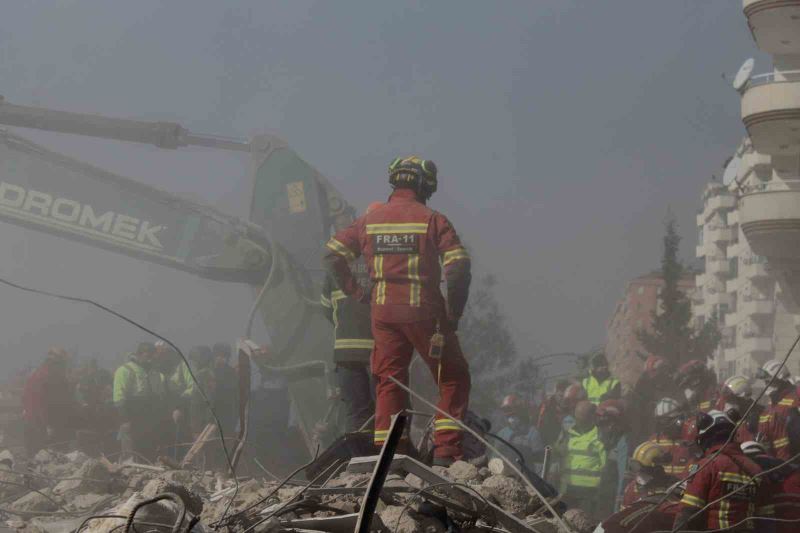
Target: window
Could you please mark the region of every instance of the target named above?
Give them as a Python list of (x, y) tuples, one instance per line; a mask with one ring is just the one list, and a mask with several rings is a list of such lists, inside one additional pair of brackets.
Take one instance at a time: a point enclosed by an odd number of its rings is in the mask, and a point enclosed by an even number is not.
[(738, 257), (733, 257), (729, 259), (729, 264), (730, 276), (733, 277), (738, 277)]
[(702, 245), (703, 243), (704, 231), (704, 227), (702, 226), (699, 227), (698, 238), (698, 245)]

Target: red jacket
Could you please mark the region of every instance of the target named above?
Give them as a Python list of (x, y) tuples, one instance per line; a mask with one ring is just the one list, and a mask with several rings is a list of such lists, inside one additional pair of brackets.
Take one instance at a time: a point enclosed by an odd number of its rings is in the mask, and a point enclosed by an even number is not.
[[(359, 288), (348, 266), (348, 262), (364, 254), (368, 267), (372, 286), (371, 293), (372, 315), (377, 320), (403, 323), (435, 318), (460, 317), (466, 303), (470, 279), (470, 257), (447, 218), (418, 201), (413, 190), (399, 189), (393, 192), (388, 202), (357, 219), (352, 225), (336, 234), (327, 244), (328, 251), (325, 260), (335, 279), (346, 295), (359, 295)], [(446, 305), (440, 290), (443, 266), (447, 280), (448, 296)]]
[(667, 451), (671, 454), (671, 462), (663, 467), (666, 474), (670, 475), (681, 480), (689, 472), (689, 468), (695, 461), (695, 456), (693, 448), (693, 443), (679, 439), (673, 439), (666, 435), (657, 433), (647, 440), (655, 443)]
[(52, 369), (49, 364), (45, 363), (35, 370), (28, 378), (25, 384), (22, 401), (25, 421), (43, 426), (64, 424), (71, 415), (73, 398), (71, 387), (65, 375)]
[[(699, 516), (705, 516), (705, 527), (712, 530), (732, 527), (751, 516), (772, 516), (774, 512), (771, 500), (772, 496), (768, 480), (754, 477), (762, 472), (762, 468), (743, 454), (737, 443), (731, 443), (724, 446), (720, 444), (709, 448), (697, 471), (691, 478), (681, 501), (681, 507), (696, 512), (708, 505), (708, 509)], [(729, 495), (719, 502), (711, 503), (725, 495)], [(715, 453), (721, 449), (721, 453), (714, 458)]]
[(762, 440), (766, 446), (771, 447), (771, 454), (780, 459), (786, 460), (791, 457), (787, 427), (790, 413), (800, 407), (800, 398), (795, 387), (788, 388), (777, 402), (772, 403), (759, 418), (758, 432), (762, 435)]

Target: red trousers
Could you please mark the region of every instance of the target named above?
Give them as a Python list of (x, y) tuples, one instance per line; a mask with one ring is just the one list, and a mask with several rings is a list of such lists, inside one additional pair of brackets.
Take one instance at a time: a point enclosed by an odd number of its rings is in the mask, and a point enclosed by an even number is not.
[(435, 331), (436, 319), (407, 323), (390, 323), (373, 318), (372, 326), (375, 343), (371, 361), (372, 371), (376, 378), (376, 407), (374, 443), (381, 446), (387, 437), (392, 416), (407, 408), (409, 401), (407, 393), (389, 379), (390, 375), (407, 386), (409, 377), (409, 366), (415, 349), (420, 354), (432, 373), (435, 381), (439, 378), (440, 397), (438, 403), (440, 409), (449, 414), (451, 418), (445, 417), (437, 413), (434, 424), (435, 457), (461, 458), (463, 454), (461, 446), (462, 432), (459, 426), (454, 423), (453, 419), (461, 420), (466, 412), (471, 384), (468, 364), (462, 353), (456, 334), (442, 332), (445, 336), (445, 345), (441, 361), (441, 373), (438, 360), (429, 359), (430, 340)]

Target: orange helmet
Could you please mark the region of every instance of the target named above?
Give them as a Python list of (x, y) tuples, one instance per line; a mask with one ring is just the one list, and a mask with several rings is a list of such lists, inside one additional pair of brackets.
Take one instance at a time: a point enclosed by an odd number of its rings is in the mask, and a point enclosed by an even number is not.
[(564, 395), (565, 400), (574, 402), (576, 403), (588, 399), (588, 395), (586, 391), (579, 383), (573, 383), (566, 388)]

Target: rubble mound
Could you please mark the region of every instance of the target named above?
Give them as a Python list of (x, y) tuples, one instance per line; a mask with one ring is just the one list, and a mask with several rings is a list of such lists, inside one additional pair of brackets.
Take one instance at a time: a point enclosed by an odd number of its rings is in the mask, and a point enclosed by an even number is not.
[[(79, 452), (64, 454), (44, 449), (29, 461), (0, 462), (0, 493), (6, 500), (0, 532), (4, 526), (27, 533), (68, 533), (82, 526), (81, 533), (97, 533), (123, 529), (127, 519), (134, 513), (134, 523), (156, 532), (168, 532), (179, 519), (183, 508), (186, 512), (185, 527), (194, 516), (200, 521), (193, 531), (223, 531), (229, 533), (298, 531), (353, 531), (372, 474), (375, 458), (356, 458), (321, 486), (312, 486), (299, 475), (281, 482), (259, 478), (241, 479), (237, 487), (233, 481), (218, 473), (131, 462), (112, 463), (104, 458), (91, 458)], [(443, 533), (455, 527), (472, 533), (484, 533), (494, 526), (515, 533), (563, 533), (556, 521), (533, 513), (539, 510), (538, 501), (518, 479), (505, 475), (491, 475), (490, 469), (459, 461), (448, 467), (428, 467), (405, 456), (396, 456), (391, 471), (381, 489), (380, 499), (369, 531), (385, 533)], [(592, 530), (586, 516), (572, 511), (568, 515), (572, 533)], [(153, 501), (167, 493), (171, 497)]]

